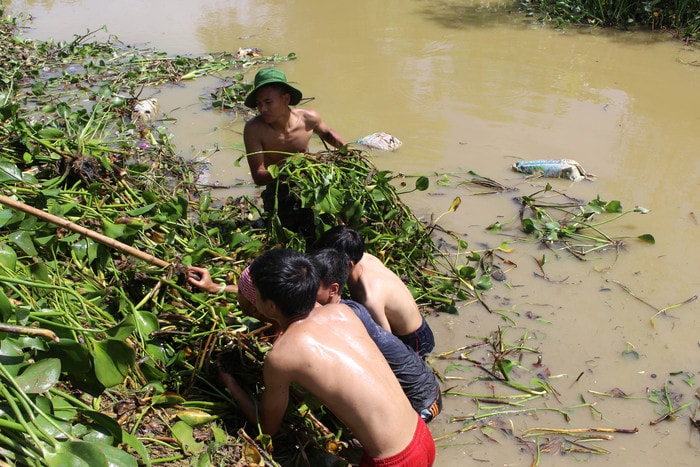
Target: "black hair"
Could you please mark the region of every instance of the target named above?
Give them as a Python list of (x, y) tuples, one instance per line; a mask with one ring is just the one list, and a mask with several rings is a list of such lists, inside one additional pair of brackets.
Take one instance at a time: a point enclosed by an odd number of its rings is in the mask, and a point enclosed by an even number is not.
[(345, 225), (338, 225), (325, 232), (320, 238), (317, 244), (317, 248), (332, 248), (346, 254), (350, 260), (356, 263), (360, 261), (365, 249), (364, 241), (360, 234), (355, 230)]
[(341, 292), (346, 284), (350, 269), (349, 259), (345, 253), (332, 248), (323, 248), (309, 253), (309, 257), (317, 272), (321, 283), (327, 287), (334, 283), (337, 283)]
[(287, 317), (293, 317), (309, 313), (315, 305), (316, 297), (319, 287), (319, 277), (313, 264), (304, 254), (290, 249), (280, 248), (267, 251), (253, 261), (250, 266), (250, 272), (251, 278), (260, 295), (261, 300), (272, 300), (280, 309), (283, 315)]

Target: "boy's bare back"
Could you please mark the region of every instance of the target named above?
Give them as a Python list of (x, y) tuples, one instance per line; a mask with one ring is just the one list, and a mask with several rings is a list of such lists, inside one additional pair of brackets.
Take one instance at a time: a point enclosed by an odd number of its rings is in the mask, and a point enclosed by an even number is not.
[(361, 323), (349, 307), (337, 303), (315, 308), (307, 317), (291, 323), (274, 345), (267, 357), (264, 369), (266, 388), (262, 404), (287, 405), (288, 385), (293, 382), (302, 386), (312, 393), (350, 428), (371, 457), (386, 457), (400, 452), (412, 439), (416, 423), (416, 414), (402, 390), (392, 371)]
[(369, 311), (375, 321), (388, 331), (396, 335), (407, 335), (416, 330), (422, 323), (422, 316), (410, 291), (401, 279), (384, 265), (378, 258), (368, 253), (364, 253), (361, 260), (353, 267), (348, 283), (352, 295), (355, 300), (364, 304)]

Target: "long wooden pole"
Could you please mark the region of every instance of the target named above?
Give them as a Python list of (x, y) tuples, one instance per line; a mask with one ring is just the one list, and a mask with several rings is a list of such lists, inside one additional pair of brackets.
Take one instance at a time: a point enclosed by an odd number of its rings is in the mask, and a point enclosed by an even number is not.
[(90, 238), (102, 244), (143, 260), (151, 264), (161, 267), (169, 267), (169, 263), (149, 254), (125, 244), (114, 239), (93, 231), (65, 219), (45, 212), (8, 197), (0, 195), (0, 203), (15, 209), (25, 212), (41, 219), (60, 226)]

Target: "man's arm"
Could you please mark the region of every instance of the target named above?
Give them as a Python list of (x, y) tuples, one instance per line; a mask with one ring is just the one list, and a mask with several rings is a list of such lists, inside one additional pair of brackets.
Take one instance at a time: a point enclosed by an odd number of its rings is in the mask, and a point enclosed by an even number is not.
[(271, 351), (267, 356), (263, 372), (265, 387), (260, 406), (260, 420), (262, 431), (267, 434), (274, 435), (279, 429), (288, 405), (289, 399), (289, 387), (291, 383), (287, 376), (287, 372), (283, 367), (285, 363), (279, 363), (276, 355)]
[(307, 113), (307, 117), (311, 123), (314, 132), (325, 142), (338, 149), (342, 148), (345, 144), (340, 135), (323, 121), (317, 112), (310, 110)]
[(239, 408), (249, 422), (256, 424), (258, 423), (255, 404), (251, 395), (244, 391), (232, 375), (224, 371), (219, 370), (219, 377), (226, 387)]
[(266, 185), (270, 183), (274, 180), (270, 173), (265, 166), (265, 157), (264, 157), (262, 141), (256, 128), (256, 120), (254, 119), (246, 123), (244, 130), (244, 143), (248, 162), (252, 178), (256, 185)]
[(289, 392), (289, 383), (285, 376), (285, 372), (276, 370), (274, 362), (269, 364), (271, 352), (266, 359), (263, 370), (263, 375), (265, 387), (257, 412), (255, 402), (252, 396), (241, 387), (232, 375), (224, 371), (220, 371), (219, 375), (220, 379), (224, 383), (236, 404), (249, 422), (257, 425), (259, 420), (262, 432), (271, 435), (276, 434), (280, 427), (288, 404)]
[(322, 140), (326, 142), (332, 146), (338, 149), (342, 148), (345, 144), (343, 140), (337, 132), (322, 122), (322, 126), (319, 126), (316, 132)]
[(376, 323), (387, 331), (391, 333), (392, 331), (390, 324), (386, 315), (384, 304), (381, 300), (371, 299), (368, 296), (365, 301), (362, 303), (369, 312), (372, 318)]

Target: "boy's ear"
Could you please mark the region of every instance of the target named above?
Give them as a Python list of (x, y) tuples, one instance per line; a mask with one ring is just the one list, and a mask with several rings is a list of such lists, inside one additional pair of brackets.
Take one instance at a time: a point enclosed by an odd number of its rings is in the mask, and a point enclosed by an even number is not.
[(340, 288), (338, 283), (332, 283), (329, 288), (331, 295), (340, 295)]

